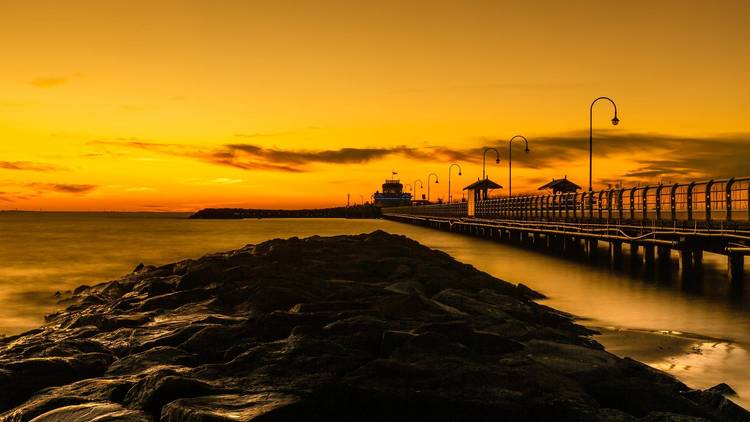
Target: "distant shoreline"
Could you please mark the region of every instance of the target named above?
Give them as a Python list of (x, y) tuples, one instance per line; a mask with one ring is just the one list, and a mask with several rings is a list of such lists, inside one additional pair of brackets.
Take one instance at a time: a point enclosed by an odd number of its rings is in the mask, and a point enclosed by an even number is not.
[(191, 219), (246, 219), (269, 218), (354, 218), (358, 219), (377, 218), (381, 216), (380, 208), (370, 205), (356, 205), (358, 206), (291, 210), (275, 209), (256, 209), (234, 208), (208, 208), (200, 210), (189, 217)]

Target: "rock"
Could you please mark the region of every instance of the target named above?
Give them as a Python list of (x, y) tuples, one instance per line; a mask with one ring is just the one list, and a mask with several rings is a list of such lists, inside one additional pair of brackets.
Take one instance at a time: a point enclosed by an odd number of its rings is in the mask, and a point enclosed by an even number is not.
[(730, 395), (737, 395), (736, 391), (726, 383), (721, 383), (707, 389), (707, 391), (720, 394), (725, 396)]
[(127, 409), (115, 403), (101, 402), (91, 402), (82, 404), (65, 406), (52, 410), (34, 418), (32, 422), (97, 422), (113, 421), (124, 422), (153, 422), (152, 418), (142, 411)]
[(212, 394), (218, 391), (207, 383), (199, 380), (180, 375), (172, 374), (168, 371), (158, 371), (149, 375), (135, 384), (127, 393), (124, 399), (124, 403), (131, 408), (142, 409), (156, 417), (160, 415), (162, 406), (177, 399), (195, 397)]
[(0, 340), (0, 416), (0, 421), (85, 421), (379, 420), (581, 420), (586, 421), (681, 420), (748, 421), (750, 414), (723, 396), (729, 389), (690, 390), (674, 378), (639, 363), (608, 354), (573, 317), (533, 301), (542, 296), (523, 285), (515, 285), (499, 280), (406, 238), (379, 231), (366, 235), (280, 239), (157, 267), (139, 266), (134, 272), (114, 281), (76, 289), (67, 309), (52, 314), (44, 327)]
[(303, 412), (295, 409), (295, 405), (299, 403), (299, 398), (289, 394), (269, 392), (244, 395), (228, 395), (208, 396), (176, 400), (166, 405), (162, 412), (162, 422), (232, 421), (271, 420), (296, 420), (307, 419)]
[(101, 376), (112, 361), (111, 356), (99, 353), (87, 353), (74, 357), (61, 357), (31, 358), (6, 362), (0, 361), (0, 411), (5, 411), (19, 404), (33, 393), (45, 387), (62, 385), (83, 379)]
[(142, 352), (129, 355), (112, 363), (107, 370), (106, 375), (111, 376), (130, 374), (137, 374), (159, 365), (183, 365), (191, 363), (194, 359), (193, 355), (177, 348), (165, 346), (157, 346)]

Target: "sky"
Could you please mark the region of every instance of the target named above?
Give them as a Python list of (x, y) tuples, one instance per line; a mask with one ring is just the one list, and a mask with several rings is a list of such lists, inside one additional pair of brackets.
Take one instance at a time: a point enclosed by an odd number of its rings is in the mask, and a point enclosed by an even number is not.
[(611, 126), (612, 104), (598, 101), (594, 109), (594, 187), (749, 175), (750, 135), (748, 70), (750, 66), (750, 11), (744, 1), (655, 1), (599, 2), (572, 0), (438, 2), (432, 1), (156, 1), (0, 1), (0, 209), (171, 211), (190, 211), (205, 207), (295, 208), (335, 206), (367, 199), (394, 170), (406, 185), (436, 172), (440, 183), (431, 183), (431, 199), (446, 198), (449, 164), (460, 163), (463, 173), (450, 176), (454, 197), (482, 174), (482, 151), (486, 146), (499, 149), (501, 164), (488, 153), (487, 175), (506, 187), (508, 179), (508, 139), (518, 134), (527, 137), (531, 152), (525, 155), (520, 141), (513, 146), (513, 194), (532, 192), (552, 178), (567, 177), (585, 188), (588, 184), (588, 145), (589, 105), (597, 96), (610, 96), (618, 105), (619, 126)]

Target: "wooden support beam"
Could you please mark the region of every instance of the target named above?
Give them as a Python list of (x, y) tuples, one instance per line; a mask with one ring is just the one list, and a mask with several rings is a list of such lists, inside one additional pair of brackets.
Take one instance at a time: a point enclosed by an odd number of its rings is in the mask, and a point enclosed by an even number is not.
[(654, 245), (649, 244), (645, 244), (643, 254), (644, 252), (644, 261), (645, 261), (647, 265), (653, 265), (655, 260), (655, 258), (654, 253), (655, 249)]
[(622, 260), (622, 242), (617, 241), (613, 241), (609, 243), (610, 258), (610, 262), (613, 267), (617, 268), (621, 266)]
[(740, 286), (743, 284), (744, 276), (744, 256), (741, 254), (733, 254), (729, 253), (728, 256), (728, 272), (730, 280), (732, 284)]
[(684, 273), (688, 271), (692, 271), (694, 263), (694, 251), (690, 249), (683, 249), (679, 251), (680, 255), (680, 270)]
[(658, 246), (657, 249), (657, 256), (660, 263), (667, 263), (670, 261), (671, 257), (671, 249), (665, 246)]

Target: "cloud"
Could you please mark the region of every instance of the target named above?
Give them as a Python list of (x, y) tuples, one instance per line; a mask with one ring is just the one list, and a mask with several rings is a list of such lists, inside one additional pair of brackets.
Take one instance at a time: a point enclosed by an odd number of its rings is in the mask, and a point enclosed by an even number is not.
[(30, 183), (29, 186), (39, 191), (43, 191), (76, 194), (86, 194), (96, 189), (99, 186), (88, 184), (72, 184), (50, 183)]
[(36, 171), (43, 172), (59, 170), (60, 168), (56, 166), (47, 164), (30, 162), (24, 161), (0, 161), (0, 169), (12, 170), (29, 171)]
[[(629, 163), (634, 167), (618, 175), (628, 182), (653, 181), (657, 179), (668, 179), (683, 180), (707, 178), (721, 178), (747, 175), (748, 171), (747, 163), (750, 158), (750, 133), (728, 134), (704, 137), (692, 137), (668, 135), (652, 133), (617, 133), (613, 131), (607, 131), (595, 135), (593, 143), (594, 158), (621, 157), (623, 162)], [(531, 153), (525, 155), (521, 146), (514, 148), (513, 163), (536, 169), (559, 165), (566, 162), (588, 157), (588, 132), (529, 139)]]
[(67, 83), (68, 79), (67, 77), (38, 77), (33, 79), (30, 83), (34, 86), (40, 88), (51, 88), (59, 86)]
[[(630, 184), (664, 179), (683, 180), (739, 176), (748, 174), (747, 163), (750, 158), (750, 133), (728, 134), (705, 137), (690, 137), (650, 133), (630, 133), (613, 130), (600, 130), (594, 135), (594, 159), (615, 158), (627, 169), (608, 172), (607, 178)], [(348, 147), (322, 150), (265, 147), (250, 143), (233, 143), (212, 147), (199, 147), (188, 145), (161, 143), (127, 138), (93, 142), (117, 147), (137, 149), (190, 158), (213, 164), (241, 169), (303, 173), (315, 170), (317, 164), (339, 165), (360, 164), (397, 157), (426, 162), (440, 162), (481, 163), (484, 145), (491, 145), (498, 149), (504, 163), (508, 157), (508, 141), (483, 137), (473, 141), (467, 147), (459, 148), (444, 146), (398, 146), (363, 148)], [(574, 163), (580, 164), (588, 160), (588, 131), (563, 133), (558, 135), (529, 138), (530, 154), (523, 153), (523, 145), (513, 144), (513, 166), (546, 171), (564, 169)]]

